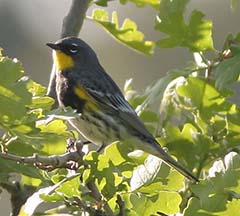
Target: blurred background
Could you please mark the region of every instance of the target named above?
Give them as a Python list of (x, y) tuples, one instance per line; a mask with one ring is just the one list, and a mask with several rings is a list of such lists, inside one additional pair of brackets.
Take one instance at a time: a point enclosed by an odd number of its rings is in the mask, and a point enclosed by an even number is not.
[[(43, 85), (47, 86), (51, 69), (52, 62), (50, 49), (44, 45), (48, 42), (55, 42), (59, 37), (61, 30), (62, 20), (69, 8), (71, 0), (53, 0), (49, 1), (35, 0), (0, 0), (0, 45), (4, 50), (4, 54), (10, 57), (19, 59), (24, 65), (26, 75)], [(161, 49), (157, 48), (153, 56), (145, 56), (130, 49), (116, 41), (98, 25), (92, 22), (86, 20), (80, 33), (80, 37), (92, 46), (96, 52), (103, 66), (122, 89), (126, 79), (133, 78), (133, 84), (136, 89), (141, 91), (148, 85), (152, 83), (161, 77), (169, 70), (178, 67), (184, 67), (188, 61), (193, 59), (186, 49), (179, 48), (169, 49)], [(211, 19), (213, 22), (213, 31), (214, 45), (216, 49), (221, 49), (227, 34), (231, 32), (235, 34), (240, 31), (239, 23), (240, 19), (239, 6), (236, 10), (231, 10), (230, 5), (230, 0), (192, 0), (187, 9), (189, 13), (195, 9), (202, 11), (206, 15), (205, 19)], [(117, 0), (110, 2), (106, 9), (111, 12), (116, 10), (118, 12), (120, 25), (127, 16), (137, 23), (139, 30), (145, 34), (146, 39), (155, 41), (164, 36), (159, 33), (154, 31), (154, 20), (156, 15), (156, 11), (149, 7), (141, 8), (136, 8), (134, 4), (129, 3), (123, 7)], [(10, 207), (9, 195), (4, 191), (0, 196), (0, 202), (1, 216), (9, 215)], [(89, 16), (94, 7), (92, 7), (88, 11)]]

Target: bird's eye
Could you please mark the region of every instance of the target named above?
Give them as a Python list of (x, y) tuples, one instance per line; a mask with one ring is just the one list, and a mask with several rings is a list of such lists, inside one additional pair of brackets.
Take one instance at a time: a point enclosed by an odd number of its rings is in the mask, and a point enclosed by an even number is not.
[(78, 48), (77, 44), (71, 44), (70, 49), (69, 47), (69, 51), (73, 54), (77, 53), (78, 52)]

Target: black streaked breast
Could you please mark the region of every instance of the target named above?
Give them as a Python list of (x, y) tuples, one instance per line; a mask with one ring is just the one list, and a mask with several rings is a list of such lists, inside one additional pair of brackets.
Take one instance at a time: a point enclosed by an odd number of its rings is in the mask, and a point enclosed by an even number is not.
[(57, 74), (56, 90), (58, 99), (59, 105), (63, 107), (67, 107), (69, 106), (73, 109), (77, 110), (78, 113), (82, 113), (85, 103), (85, 101), (78, 97), (74, 92), (74, 87), (76, 87), (76, 81), (70, 78), (67, 78), (64, 73), (61, 73), (61, 72)]

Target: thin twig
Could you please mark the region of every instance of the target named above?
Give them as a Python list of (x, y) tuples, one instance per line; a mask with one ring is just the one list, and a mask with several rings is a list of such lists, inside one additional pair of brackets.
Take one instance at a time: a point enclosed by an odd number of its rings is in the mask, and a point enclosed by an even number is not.
[(95, 215), (97, 215), (97, 210), (92, 207), (86, 203), (86, 202), (82, 200), (78, 197), (73, 197), (74, 201), (73, 204), (77, 205), (80, 209), (82, 209), (86, 212), (88, 212), (90, 216)]
[(102, 196), (95, 184), (91, 181), (90, 180), (87, 184), (88, 189), (91, 191), (90, 194), (95, 200), (102, 203), (103, 205), (103, 209), (105, 210), (106, 216), (114, 216), (114, 214), (110, 207), (106, 201), (102, 199)]
[(125, 204), (120, 195), (118, 193), (116, 203), (118, 204), (119, 208), (119, 212), (118, 216), (125, 216), (126, 215), (125, 212)]

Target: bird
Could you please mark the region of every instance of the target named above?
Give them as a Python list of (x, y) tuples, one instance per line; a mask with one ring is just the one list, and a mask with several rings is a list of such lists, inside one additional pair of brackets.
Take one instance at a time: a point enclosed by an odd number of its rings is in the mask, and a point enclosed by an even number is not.
[(52, 49), (53, 61), (56, 71), (56, 93), (59, 106), (65, 108), (70, 107), (78, 113), (79, 117), (69, 120), (71, 125), (87, 140), (99, 146), (101, 149), (115, 141), (123, 141), (130, 139), (134, 141), (135, 148), (155, 156), (159, 158), (171, 167), (175, 169), (192, 182), (199, 182), (198, 178), (196, 177), (182, 165), (178, 162), (163, 149), (153, 136), (147, 129), (134, 110), (125, 98), (120, 89), (110, 76), (101, 65), (95, 52), (88, 44), (81, 39), (76, 37), (66, 37), (55, 42), (45, 44)]

